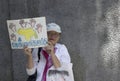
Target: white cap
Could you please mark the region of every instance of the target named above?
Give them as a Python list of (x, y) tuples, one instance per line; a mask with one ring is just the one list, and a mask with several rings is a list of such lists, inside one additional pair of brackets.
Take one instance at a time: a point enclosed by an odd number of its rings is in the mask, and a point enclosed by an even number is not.
[(47, 25), (47, 31), (55, 31), (59, 33), (61, 33), (61, 29), (60, 26), (55, 23), (50, 23), (48, 24)]

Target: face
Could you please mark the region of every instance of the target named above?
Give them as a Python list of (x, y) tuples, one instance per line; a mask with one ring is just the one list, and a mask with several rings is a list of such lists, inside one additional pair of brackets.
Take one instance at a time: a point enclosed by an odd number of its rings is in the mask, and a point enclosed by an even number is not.
[(60, 37), (60, 33), (53, 31), (48, 31), (47, 33), (48, 37), (48, 41), (52, 42), (53, 46), (54, 45), (58, 42)]

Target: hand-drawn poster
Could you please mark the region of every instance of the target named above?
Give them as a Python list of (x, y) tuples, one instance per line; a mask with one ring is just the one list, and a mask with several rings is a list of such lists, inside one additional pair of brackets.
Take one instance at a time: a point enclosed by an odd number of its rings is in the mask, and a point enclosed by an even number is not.
[(24, 46), (28, 46), (29, 48), (44, 47), (47, 43), (47, 36), (46, 25), (46, 21), (45, 17), (38, 17), (36, 18), (29, 18), (25, 19), (11, 20), (7, 20), (8, 29), (9, 35), (10, 40), (12, 49), (23, 49)]

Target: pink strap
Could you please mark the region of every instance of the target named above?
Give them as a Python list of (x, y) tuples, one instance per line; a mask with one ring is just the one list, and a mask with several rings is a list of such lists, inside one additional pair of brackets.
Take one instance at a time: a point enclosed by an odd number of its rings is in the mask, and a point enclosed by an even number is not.
[[(51, 57), (49, 57), (49, 55), (46, 51), (42, 50), (42, 54), (43, 54), (46, 60), (46, 64), (44, 70), (42, 78), (42, 81), (46, 81), (46, 74), (48, 69), (53, 65)], [(57, 48), (54, 48), (54, 50), (55, 52)]]
[(42, 55), (43, 54), (46, 60), (46, 64), (44, 70), (42, 78), (42, 81), (46, 81), (46, 75), (47, 71), (52, 65), (52, 60), (49, 56), (46, 51), (43, 50), (42, 53), (43, 51)]

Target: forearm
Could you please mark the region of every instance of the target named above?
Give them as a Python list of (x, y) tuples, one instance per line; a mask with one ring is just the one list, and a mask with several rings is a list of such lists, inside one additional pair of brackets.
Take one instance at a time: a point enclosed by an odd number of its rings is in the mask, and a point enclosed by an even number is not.
[(53, 63), (54, 67), (57, 68), (61, 67), (60, 61), (59, 60), (55, 54), (51, 54), (51, 56)]
[(33, 62), (32, 55), (28, 56), (27, 57), (27, 65), (26, 65), (28, 69), (32, 69), (34, 66)]

